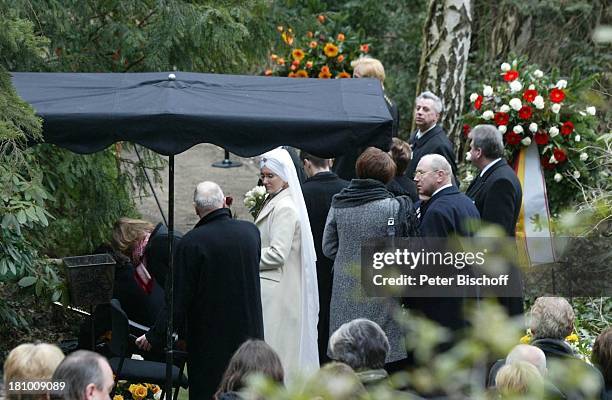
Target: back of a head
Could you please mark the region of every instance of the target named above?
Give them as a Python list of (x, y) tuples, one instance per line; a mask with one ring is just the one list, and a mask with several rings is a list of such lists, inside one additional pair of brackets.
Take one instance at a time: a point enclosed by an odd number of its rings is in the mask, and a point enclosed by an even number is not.
[(300, 150), (300, 157), (301, 161), (307, 160), (311, 163), (317, 168), (321, 169), (325, 169), (329, 168), (329, 159), (321, 158), (313, 155), (302, 150), (301, 152)]
[(478, 125), (472, 129), (469, 135), (475, 148), (480, 148), (483, 154), (487, 159), (492, 160), (503, 157), (504, 149), (502, 133), (493, 125)]
[(385, 184), (392, 180), (396, 172), (396, 165), (389, 154), (375, 147), (368, 147), (358, 158), (356, 162), (356, 174), (359, 179), (372, 179), (377, 180)]
[(104, 373), (100, 365), (101, 361), (106, 362), (105, 358), (99, 354), (85, 350), (80, 350), (68, 355), (58, 366), (53, 375), (52, 379), (56, 381), (64, 381), (66, 385), (62, 398), (66, 400), (79, 400), (85, 398), (85, 392), (88, 385), (93, 383), (98, 388), (103, 388), (105, 384), (103, 375)]
[(224, 195), (220, 187), (217, 183), (210, 181), (203, 181), (197, 185), (194, 194), (194, 202), (197, 209), (202, 213), (210, 212), (210, 211), (224, 207)]
[(519, 344), (511, 350), (506, 358), (506, 364), (514, 364), (520, 362), (527, 362), (535, 366), (543, 377), (546, 373), (546, 357), (543, 351), (537, 347), (531, 345), (523, 344)]
[(129, 256), (135, 244), (139, 241), (148, 233), (152, 232), (154, 228), (153, 224), (144, 220), (123, 217), (116, 221), (113, 227), (112, 244), (114, 248), (124, 254)]
[(412, 152), (410, 147), (408, 143), (398, 138), (394, 137), (392, 140), (392, 145), (389, 153), (396, 165), (396, 176), (402, 176), (405, 172), (409, 165), (410, 161), (412, 157)]
[(385, 71), (382, 63), (377, 59), (365, 56), (351, 62), (351, 66), (355, 72), (356, 70), (360, 78), (373, 78), (377, 79), (382, 83), (384, 83), (385, 77)]
[(497, 389), (503, 396), (507, 395), (510, 396), (523, 395), (529, 392), (542, 391), (543, 379), (535, 366), (527, 362), (516, 362), (518, 363), (504, 365), (499, 371), (496, 376), (495, 383)]
[[(5, 361), (3, 370), (5, 387), (8, 387), (8, 382), (14, 381), (31, 380), (39, 380), (50, 379), (57, 367), (64, 358), (64, 354), (57, 346), (45, 343), (35, 344), (27, 343), (15, 347), (8, 355)], [(38, 397), (35, 395), (21, 395), (21, 399), (33, 399)], [(7, 399), (16, 399), (17, 397), (13, 394), (7, 394)]]
[(530, 327), (535, 339), (545, 338), (558, 339), (562, 340), (572, 332), (574, 324), (574, 312), (572, 307), (566, 299), (562, 297), (538, 297), (534, 303), (530, 312)]
[(260, 374), (277, 383), (282, 383), (284, 379), (284, 372), (280, 359), (274, 350), (262, 340), (248, 340), (241, 345), (231, 358), (225, 371), (218, 390), (215, 396), (217, 397), (222, 393), (237, 391), (245, 387), (247, 383), (247, 379), (249, 375)]
[(329, 347), (332, 359), (338, 361), (345, 363), (357, 371), (368, 369), (379, 369), (384, 367), (387, 354), (390, 348), (389, 342), (385, 333), (379, 325), (369, 319), (356, 319), (344, 324), (333, 333), (329, 341)]
[(365, 398), (368, 392), (363, 384), (355, 372), (349, 365), (339, 362), (331, 362), (322, 366), (320, 370), (313, 376), (310, 386), (315, 389), (315, 393), (308, 393), (320, 396), (323, 398), (331, 398), (339, 400), (351, 400)]
[(594, 343), (592, 351), (592, 361), (599, 369), (603, 375), (606, 387), (612, 387), (612, 327), (608, 327), (597, 337)]

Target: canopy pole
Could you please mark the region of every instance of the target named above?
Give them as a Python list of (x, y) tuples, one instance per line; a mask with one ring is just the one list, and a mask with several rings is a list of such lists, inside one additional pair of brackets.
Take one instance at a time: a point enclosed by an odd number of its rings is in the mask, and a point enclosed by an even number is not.
[(166, 371), (165, 399), (172, 399), (172, 380), (173, 358), (173, 316), (174, 312), (173, 303), (174, 279), (173, 277), (174, 263), (174, 252), (173, 254), (174, 240), (174, 155), (169, 155), (169, 180), (168, 203), (168, 234), (169, 260), (168, 271), (166, 281), (166, 302), (169, 311), (167, 317)]
[(239, 167), (243, 164), (239, 161), (234, 161), (230, 160), (230, 154), (228, 150), (224, 148), (224, 159), (219, 162), (215, 162), (211, 165), (214, 167), (221, 168), (226, 168)]
[(145, 166), (139, 153), (137, 148), (137, 144), (134, 143), (134, 148), (138, 159), (141, 165), (144, 174), (149, 185), (154, 198), (163, 220), (164, 223), (167, 227), (168, 223), (160, 203), (153, 185), (151, 181)]

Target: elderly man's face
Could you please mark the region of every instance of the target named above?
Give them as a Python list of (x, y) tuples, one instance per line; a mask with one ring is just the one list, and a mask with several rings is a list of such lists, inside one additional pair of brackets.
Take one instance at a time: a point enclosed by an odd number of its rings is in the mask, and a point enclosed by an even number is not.
[(434, 101), (430, 99), (419, 99), (416, 101), (415, 112), (415, 122), (418, 128), (422, 131), (429, 129), (432, 126), (438, 121), (439, 115), (436, 111), (434, 105)]
[(431, 166), (427, 159), (421, 159), (417, 166), (413, 180), (414, 180), (420, 195), (431, 196), (441, 185), (443, 171), (437, 170), (432, 170)]

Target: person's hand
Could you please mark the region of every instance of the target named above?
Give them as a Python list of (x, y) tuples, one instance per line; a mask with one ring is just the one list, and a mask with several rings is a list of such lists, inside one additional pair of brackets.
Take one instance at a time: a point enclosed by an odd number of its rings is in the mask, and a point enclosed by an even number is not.
[(136, 346), (140, 349), (142, 350), (149, 351), (151, 350), (152, 346), (148, 341), (145, 334), (143, 334), (143, 335), (137, 338), (135, 342)]

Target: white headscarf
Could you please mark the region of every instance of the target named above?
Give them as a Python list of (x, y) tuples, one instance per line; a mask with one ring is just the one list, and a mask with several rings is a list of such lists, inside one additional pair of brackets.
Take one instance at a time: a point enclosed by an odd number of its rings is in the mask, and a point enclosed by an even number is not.
[(317, 327), (319, 308), (318, 290), (316, 270), (316, 254), (308, 215), (299, 180), (291, 157), (285, 149), (277, 148), (261, 155), (260, 168), (267, 167), (280, 177), (283, 181), (287, 182), (291, 197), (298, 212), (301, 236), (301, 259), (303, 268), (301, 281), (302, 297), (301, 301), (302, 307), (302, 323), (300, 330), (299, 364), (307, 371), (317, 369), (319, 365), (317, 337)]

